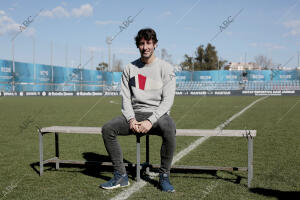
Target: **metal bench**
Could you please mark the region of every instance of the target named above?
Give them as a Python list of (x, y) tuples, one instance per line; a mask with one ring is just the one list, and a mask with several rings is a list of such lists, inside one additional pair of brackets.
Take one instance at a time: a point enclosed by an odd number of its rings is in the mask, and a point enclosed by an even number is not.
[[(112, 166), (111, 162), (84, 161), (70, 160), (59, 160), (59, 133), (80, 134), (101, 134), (101, 127), (84, 127), (62, 126), (53, 126), (49, 127), (38, 129), (39, 137), (40, 163), (40, 176), (42, 176), (44, 169), (44, 164), (51, 163), (56, 163), (56, 169), (59, 169), (60, 163), (69, 164), (87, 164), (88, 162), (92, 162), (100, 164), (103, 166)], [(205, 129), (176, 129), (176, 136), (204, 136), (208, 137), (215, 136), (240, 137), (246, 137), (248, 141), (248, 167), (227, 167), (205, 166), (196, 166), (174, 165), (173, 164), (172, 169), (200, 170), (208, 170), (231, 171), (248, 171), (248, 188), (250, 188), (253, 175), (253, 139), (256, 135), (256, 130), (227, 130)], [(136, 164), (125, 163), (125, 167), (136, 167), (136, 177), (137, 181), (140, 181), (140, 175), (141, 167), (146, 167), (146, 170), (149, 171), (149, 167), (154, 168), (159, 168), (159, 165), (150, 165), (149, 144), (149, 135), (146, 135), (146, 162), (143, 164), (141, 164), (140, 153), (140, 138), (143, 136), (136, 135)], [(55, 157), (45, 160), (43, 154), (43, 135), (48, 133), (55, 133)]]

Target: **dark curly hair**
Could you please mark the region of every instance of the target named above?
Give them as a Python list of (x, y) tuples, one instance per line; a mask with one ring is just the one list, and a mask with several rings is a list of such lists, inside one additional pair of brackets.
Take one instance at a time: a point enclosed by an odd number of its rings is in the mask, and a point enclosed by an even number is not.
[(147, 28), (143, 29), (139, 30), (139, 31), (136, 37), (135, 38), (136, 45), (138, 48), (140, 40), (143, 38), (148, 41), (152, 39), (152, 40), (155, 45), (158, 41), (156, 36), (156, 32), (152, 29), (151, 28)]

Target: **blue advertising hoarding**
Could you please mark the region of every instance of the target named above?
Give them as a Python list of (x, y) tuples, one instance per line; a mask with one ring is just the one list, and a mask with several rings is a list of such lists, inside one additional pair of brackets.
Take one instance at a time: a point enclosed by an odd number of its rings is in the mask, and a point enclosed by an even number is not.
[(176, 74), (176, 82), (182, 82), (189, 81), (193, 80), (191, 78), (191, 72), (187, 71), (182, 71), (174, 73)]
[(34, 81), (34, 68), (33, 64), (28, 63), (16, 62), (15, 63), (15, 78), (16, 76), (15, 81), (18, 82), (29, 83), (33, 83)]
[(7, 60), (0, 60), (0, 82), (7, 82), (7, 83), (12, 81), (12, 62)]
[[(69, 68), (58, 66), (54, 66), (39, 64), (35, 64), (20, 62), (15, 62), (15, 74), (13, 71), (12, 61), (6, 60), (0, 60), (0, 91), (12, 91), (13, 81), (15, 84), (15, 91), (97, 91), (103, 91), (103, 86), (107, 85), (109, 86), (114, 85), (114, 87), (118, 88), (117, 84), (119, 84), (121, 80), (122, 72), (110, 72), (86, 69), (74, 68)], [(222, 83), (239, 82), (246, 78), (250, 83), (251, 81), (258, 82), (274, 82), (295, 81), (300, 79), (300, 71), (295, 69), (296, 70), (248, 70), (244, 75), (242, 71), (217, 70), (207, 71), (180, 71), (176, 72), (176, 82), (185, 82), (189, 81)]]
[(297, 80), (298, 76), (298, 74), (297, 70), (284, 70), (286, 71), (278, 70), (272, 70), (272, 80), (275, 81), (286, 81)]
[(219, 77), (218, 75), (219, 82), (238, 82), (242, 80), (242, 72), (240, 71), (236, 71), (220, 70), (219, 73)]

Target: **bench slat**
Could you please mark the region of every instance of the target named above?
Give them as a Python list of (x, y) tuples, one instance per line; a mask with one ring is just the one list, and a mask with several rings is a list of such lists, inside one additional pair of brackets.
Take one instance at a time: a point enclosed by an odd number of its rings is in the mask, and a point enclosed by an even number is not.
[[(194, 170), (205, 170), (222, 171), (246, 171), (249, 169), (246, 167), (226, 167), (210, 166), (195, 166), (179, 165), (174, 165), (172, 166), (171, 167), (171, 171), (172, 169), (183, 170), (187, 170), (185, 169)], [(160, 165), (152, 165), (152, 168), (160, 168)]]
[[(240, 137), (244, 137), (248, 135), (249, 134), (253, 137), (257, 136), (256, 135), (256, 130), (226, 130), (206, 129), (176, 129), (176, 136), (219, 136)], [(90, 134), (101, 134), (101, 127), (84, 127), (64, 126), (53, 126), (49, 127), (46, 127), (41, 129), (41, 133), (71, 133)]]
[(256, 130), (224, 130), (206, 129), (176, 129), (176, 135), (179, 136), (221, 136), (240, 137), (244, 137), (248, 134), (249, 134), (253, 137), (257, 136), (256, 135)]
[(44, 133), (72, 133), (89, 134), (101, 134), (101, 127), (85, 127), (67, 126), (52, 126), (50, 127), (46, 127), (41, 129), (41, 132)]

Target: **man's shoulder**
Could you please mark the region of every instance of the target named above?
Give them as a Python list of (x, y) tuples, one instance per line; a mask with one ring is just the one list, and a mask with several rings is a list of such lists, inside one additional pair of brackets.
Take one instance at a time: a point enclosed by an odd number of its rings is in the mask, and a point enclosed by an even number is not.
[(168, 62), (159, 58), (156, 58), (158, 63), (164, 70), (168, 71), (172, 71), (174, 67)]
[(131, 68), (138, 67), (140, 64), (140, 60), (138, 59), (135, 60), (127, 64), (124, 68), (124, 70), (129, 70)]
[(129, 63), (129, 65), (133, 65), (136, 66), (140, 64), (141, 63), (139, 58)]

